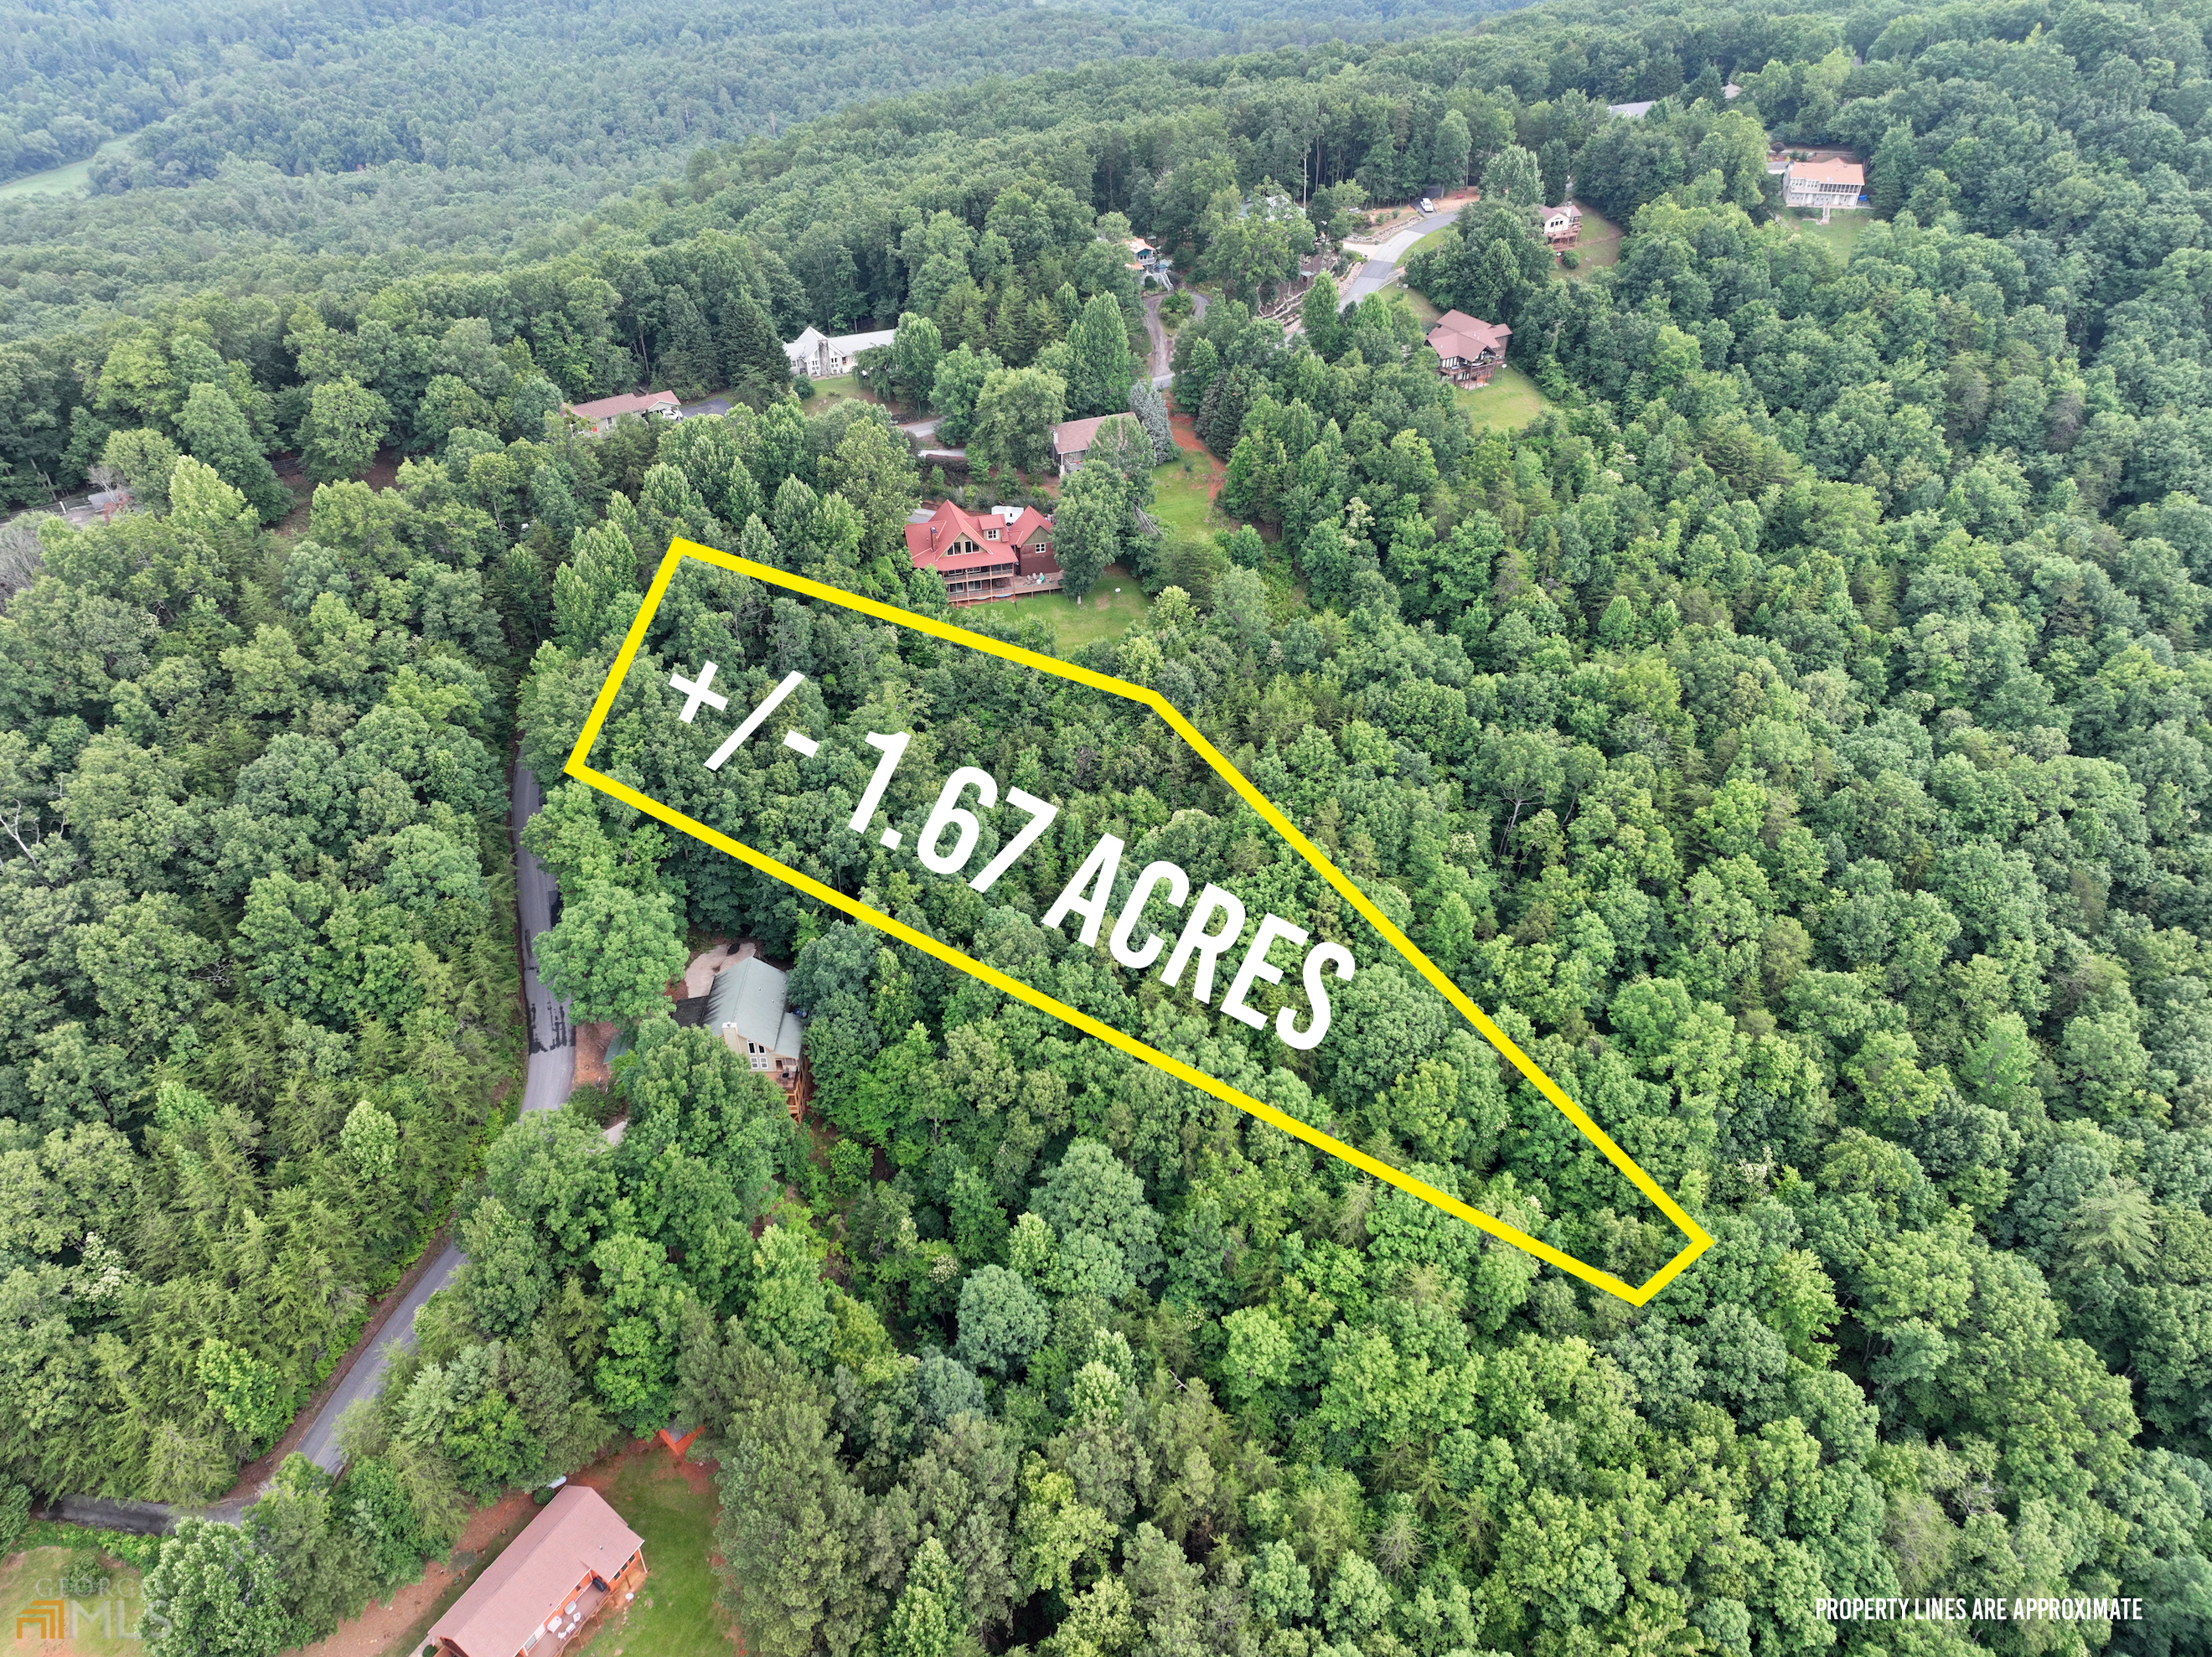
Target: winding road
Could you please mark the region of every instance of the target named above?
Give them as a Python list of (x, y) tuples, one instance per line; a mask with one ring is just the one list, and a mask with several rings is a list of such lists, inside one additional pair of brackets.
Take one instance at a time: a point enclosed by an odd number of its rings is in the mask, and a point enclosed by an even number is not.
[[(1171, 341), (1160, 316), (1160, 307), (1165, 293), (1146, 295), (1140, 300), (1144, 309), (1146, 328), (1151, 348), (1147, 365), (1153, 387), (1164, 391), (1172, 384)], [(1210, 303), (1209, 296), (1194, 288), (1186, 288), (1194, 304), (1193, 320), (1204, 317)]]
[[(513, 768), (511, 822), (516, 861), (519, 944), (529, 1049), (521, 1108), (524, 1113), (556, 1108), (567, 1100), (574, 1084), (575, 1036), (566, 1005), (556, 999), (537, 974), (534, 938), (552, 926), (556, 886), (552, 876), (521, 844), (521, 829), (544, 802), (537, 776), (517, 759)], [(375, 1395), (392, 1357), (413, 1347), (415, 1315), (432, 1295), (450, 1284), (464, 1261), (457, 1242), (451, 1239), (392, 1313), (386, 1326), (391, 1332), (373, 1350), (362, 1354), (323, 1405), (296, 1448), (334, 1474), (344, 1462), (335, 1436), (337, 1421), (350, 1404)]]
[(1376, 242), (1346, 241), (1346, 250), (1364, 252), (1367, 259), (1342, 289), (1343, 304), (1352, 306), (1389, 284), (1395, 278), (1399, 264), (1415, 244), (1435, 231), (1455, 222), (1461, 212), (1472, 203), (1458, 203), (1416, 218), (1413, 222)]

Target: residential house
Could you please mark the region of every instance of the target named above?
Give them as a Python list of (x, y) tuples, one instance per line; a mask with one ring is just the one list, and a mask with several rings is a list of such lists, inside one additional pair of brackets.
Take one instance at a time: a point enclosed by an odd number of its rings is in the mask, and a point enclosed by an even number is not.
[(771, 1076), (785, 1089), (797, 1116), (804, 1102), (803, 1023), (787, 1004), (787, 974), (756, 954), (720, 969), (714, 976), (708, 993), (704, 1027), (718, 1033), (732, 1052), (744, 1054), (752, 1071)]
[(974, 514), (949, 501), (910, 513), (905, 531), (911, 566), (937, 569), (945, 580), (951, 602), (957, 606), (1060, 590), (1063, 576), (1052, 545), (1053, 519), (1028, 507), (998, 506)]
[(1864, 167), (1857, 162), (1832, 159), (1791, 162), (1783, 175), (1785, 204), (1792, 208), (1821, 209), (1824, 222), (1832, 210), (1861, 207), (1865, 184)]
[(1504, 365), (1510, 329), (1506, 325), (1479, 321), (1454, 308), (1441, 317), (1427, 335), (1427, 343), (1437, 353), (1442, 375), (1457, 385), (1480, 386), (1488, 383), (1498, 367)]
[(1140, 279), (1149, 277), (1163, 288), (1171, 288), (1173, 284), (1171, 270), (1172, 262), (1141, 238), (1128, 238), (1124, 244), (1128, 251), (1127, 267), (1138, 273)]
[(1117, 414), (1066, 422), (1054, 428), (1052, 434), (1052, 445), (1060, 476), (1066, 477), (1079, 469), (1102, 425), (1109, 420), (1129, 417)]
[(595, 1490), (574, 1483), (562, 1487), (526, 1529), (428, 1630), (427, 1646), (443, 1657), (556, 1657), (605, 1605), (629, 1603), (647, 1575), (641, 1539)]
[(815, 380), (837, 378), (853, 373), (860, 353), (893, 343), (896, 330), (882, 330), (829, 337), (810, 325), (798, 337), (784, 345), (793, 372)]
[(1571, 202), (1557, 206), (1547, 206), (1540, 209), (1543, 231), (1549, 245), (1555, 250), (1573, 247), (1577, 242), (1582, 214), (1578, 205)]
[(680, 418), (680, 400), (672, 390), (635, 394), (626, 394), (563, 406), (567, 415), (587, 422), (592, 436), (605, 434), (622, 416), (654, 414)]
[[(1607, 105), (1607, 114), (1621, 118), (1638, 119), (1645, 116), (1659, 100), (1647, 100)], [(1741, 95), (1742, 89), (1739, 85), (1729, 83), (1723, 88), (1724, 101), (1732, 101)]]

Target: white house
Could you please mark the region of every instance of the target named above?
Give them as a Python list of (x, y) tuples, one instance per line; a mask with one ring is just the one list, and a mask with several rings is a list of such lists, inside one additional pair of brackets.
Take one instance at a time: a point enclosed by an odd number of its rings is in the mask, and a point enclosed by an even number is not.
[(867, 349), (892, 343), (896, 330), (884, 330), (829, 337), (810, 325), (797, 338), (786, 343), (785, 347), (793, 373), (803, 373), (811, 379), (833, 379), (852, 373), (857, 355)]
[(1793, 208), (1822, 209), (1824, 216), (1832, 210), (1859, 208), (1865, 184), (1864, 167), (1858, 163), (1838, 160), (1794, 161), (1783, 174), (1785, 204)]

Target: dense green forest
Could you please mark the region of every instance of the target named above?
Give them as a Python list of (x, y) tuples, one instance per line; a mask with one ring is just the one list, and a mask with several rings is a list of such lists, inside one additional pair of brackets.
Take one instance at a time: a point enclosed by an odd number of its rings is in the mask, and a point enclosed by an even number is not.
[[(86, 4), (18, 10), (0, 21), (0, 181), (83, 157), (117, 134), (90, 168), (94, 194), (0, 194), (0, 337), (51, 325), (60, 311), (143, 307), (205, 284), (217, 249), (232, 275), (289, 292), (313, 285), (299, 260), (319, 258), (349, 273), (363, 257), (383, 259), (370, 282), (470, 253), (538, 253), (574, 234), (572, 221), (644, 179), (676, 178), (698, 145), (776, 130), (860, 99), (936, 86), (972, 88), (987, 112), (1012, 76), (1046, 65), (1145, 58), (1196, 59), (1284, 42), (1410, 35), (1448, 21), (1435, 9), (1338, 0), (1264, 7), (1217, 0), (1135, 0), (1102, 10), (991, 0), (827, 8), (728, 4), (678, 11), (611, 0), (594, 5), (378, 3), (308, 9), (170, 3), (112, 14)], [(1489, 6), (1451, 8), (1461, 23)]]
[[(2208, 15), (2069, 2), (1786, 15), (1542, 8), (1462, 34), (1194, 61), (1139, 58), (916, 96), (697, 151), (688, 170), (502, 260), (377, 259), (153, 233), (90, 287), (94, 243), (15, 248), (15, 342), (0, 351), (0, 453), (16, 502), (113, 472), (147, 509), (17, 549), (0, 644), (5, 1264), (3, 1478), (53, 1491), (205, 1496), (259, 1453), (450, 1203), (470, 1263), (349, 1435), (342, 1480), (290, 1463), (240, 1527), (187, 1527), (148, 1580), (176, 1652), (263, 1651), (324, 1631), (451, 1542), (468, 1502), (575, 1468), (617, 1435), (696, 1423), (720, 1471), (720, 1555), (747, 1648), (775, 1654), (1228, 1652), (1253, 1657), (2212, 1649), (2212, 876), (2203, 823), (2212, 562)], [(1111, 411), (1136, 294), (1103, 242), (1132, 228), (1223, 291), (1177, 337), (1174, 400), (1225, 468), (1223, 538), (1146, 532), (1156, 405), (1060, 487), (1075, 585), (1113, 555), (1154, 595), (1142, 625), (1078, 657), (1169, 697), (1715, 1235), (1714, 1249), (1635, 1310), (559, 777), (649, 574), (676, 533), (933, 615), (946, 595), (901, 555), (922, 478), (879, 408), (785, 396), (778, 341), (805, 324), (898, 323), (891, 383), (970, 428), (980, 459), (1027, 463), (1056, 411)], [(1680, 1240), (1156, 723), (854, 615), (702, 570), (672, 589), (593, 757), (598, 767), (1632, 1282)], [(1107, 835), (1134, 870), (1165, 859), (1358, 956), (1326, 1041), (1302, 1051), (1044, 919)], [(1410, 267), (1417, 290), (1498, 320), (1552, 406), (1523, 430), (1472, 428), (1402, 300), (1309, 294), (1295, 333), (1252, 315), (1287, 246), (1358, 205), (1472, 176), (1487, 198)], [(500, 758), (511, 737), (550, 792), (528, 836), (566, 900), (539, 959), (579, 1014), (632, 1027), (610, 1097), (507, 1123), (515, 1043)], [(790, 963), (817, 1091), (811, 1135), (718, 1040), (664, 1016), (688, 938), (751, 936)], [(848, 830), (881, 731), (918, 734), (881, 808), (911, 838), (951, 767), (971, 762), (1060, 812), (987, 895)], [(2141, 1622), (1831, 1624), (1816, 1600), (1890, 1594), (2141, 1596)], [(1774, 206), (1765, 140), (1857, 146), (1876, 206), (1845, 256)], [(1628, 228), (1617, 268), (1561, 278), (1516, 198), (1553, 172)], [(794, 670), (807, 684), (717, 773), (667, 679), (714, 660), (733, 709)], [(653, 382), (742, 390), (732, 415), (569, 436), (557, 402)], [(1019, 606), (959, 619), (1049, 650)], [(296, 455), (315, 492), (300, 507), (270, 459)], [(356, 482), (381, 447), (404, 458), (390, 489)]]

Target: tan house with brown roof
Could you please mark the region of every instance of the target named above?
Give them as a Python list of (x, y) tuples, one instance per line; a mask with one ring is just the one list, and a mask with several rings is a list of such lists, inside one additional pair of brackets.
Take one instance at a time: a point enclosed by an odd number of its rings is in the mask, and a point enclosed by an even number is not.
[(426, 1643), (441, 1657), (556, 1657), (604, 1605), (628, 1604), (646, 1576), (641, 1540), (595, 1490), (572, 1483), (558, 1491), (544, 1509), (430, 1629)]
[(564, 406), (565, 413), (588, 423), (592, 435), (605, 434), (624, 415), (658, 414), (665, 416), (678, 416), (681, 401), (672, 390), (635, 394), (625, 394)]

